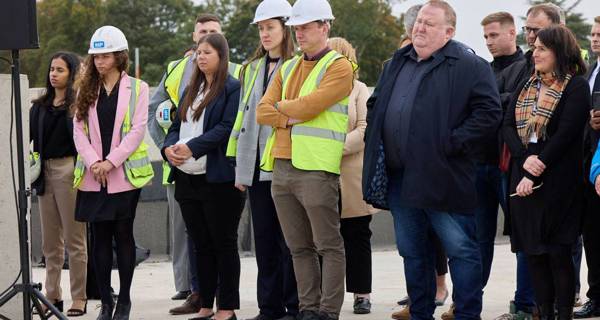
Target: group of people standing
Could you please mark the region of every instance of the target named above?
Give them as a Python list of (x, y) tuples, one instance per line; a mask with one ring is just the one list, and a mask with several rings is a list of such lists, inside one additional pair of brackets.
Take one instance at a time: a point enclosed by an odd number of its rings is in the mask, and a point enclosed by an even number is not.
[[(249, 200), (258, 269), (257, 300), (260, 313), (252, 320), (339, 320), (345, 291), (354, 293), (353, 313), (368, 314), (371, 308), (371, 215), (382, 208), (392, 212), (398, 251), (403, 258), (407, 289), (406, 308), (391, 315), (395, 319), (431, 319), (436, 306), (443, 305), (449, 293), (444, 280), (449, 267), (453, 282), (452, 305), (442, 319), (481, 319), (483, 291), (491, 271), (498, 206), (503, 208), (517, 263), (517, 288), (510, 312), (498, 319), (572, 319), (576, 293), (577, 265), (574, 256), (582, 234), (589, 270), (589, 300), (575, 315), (578, 319), (600, 315), (599, 237), (592, 227), (598, 220), (600, 153), (594, 156), (600, 127), (600, 112), (592, 109), (591, 93), (600, 91), (598, 61), (588, 70), (574, 36), (564, 25), (559, 7), (545, 3), (529, 9), (524, 31), (531, 50), (524, 54), (517, 46), (514, 18), (506, 12), (492, 13), (481, 22), (493, 62), (488, 63), (463, 44), (454, 40), (457, 15), (446, 1), (432, 0), (410, 10), (405, 17), (406, 39), (385, 65), (372, 95), (359, 79), (356, 52), (346, 39), (329, 37), (334, 15), (327, 0), (297, 0), (293, 7), (285, 0), (264, 0), (258, 5), (253, 21), (261, 39), (254, 54), (241, 65), (230, 62), (228, 45), (217, 16), (205, 14), (198, 16), (192, 37), (195, 44), (181, 59), (171, 62), (151, 99), (146, 83), (128, 75), (128, 42), (120, 30), (111, 26), (100, 27), (90, 39), (89, 55), (82, 64), (74, 54), (61, 52), (51, 57), (45, 93), (31, 106), (30, 129), (33, 148), (42, 158), (42, 173), (32, 185), (39, 195), (46, 271), (46, 297), (62, 311), (60, 275), (65, 249), (69, 255), (72, 304), (66, 314), (72, 317), (86, 314), (87, 222), (93, 238), (91, 256), (102, 304), (98, 320), (129, 319), (131, 300), (129, 293), (135, 265), (134, 219), (141, 189), (154, 175), (143, 138), (147, 128), (164, 159), (162, 181), (167, 186), (176, 299), (185, 299), (184, 304), (168, 311), (172, 314), (194, 314), (194, 320), (236, 320), (235, 310), (240, 308), (240, 261), (236, 236), (245, 201)], [(116, 304), (111, 293), (110, 276), (115, 242), (120, 284)], [(600, 18), (596, 18), (592, 33), (592, 52), (600, 54)]]

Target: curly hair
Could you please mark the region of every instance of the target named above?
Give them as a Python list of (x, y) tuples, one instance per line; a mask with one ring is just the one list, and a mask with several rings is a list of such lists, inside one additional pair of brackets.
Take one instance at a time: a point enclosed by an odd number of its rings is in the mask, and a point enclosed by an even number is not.
[[(99, 90), (102, 78), (95, 66), (94, 61), (94, 55), (88, 55), (83, 66), (84, 72), (78, 84), (79, 92), (74, 107), (76, 114), (75, 114), (78, 121), (87, 120), (90, 107), (92, 106), (98, 97)], [(116, 67), (119, 72), (127, 71), (129, 64), (129, 59), (127, 50), (116, 52), (114, 54)]]

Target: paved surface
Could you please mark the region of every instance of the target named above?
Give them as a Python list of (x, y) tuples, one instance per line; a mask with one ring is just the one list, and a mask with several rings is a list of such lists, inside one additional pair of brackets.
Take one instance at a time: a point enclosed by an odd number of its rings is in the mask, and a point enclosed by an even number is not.
[[(131, 319), (187, 319), (192, 316), (172, 316), (168, 315), (168, 309), (179, 305), (181, 301), (173, 301), (169, 299), (174, 294), (172, 268), (171, 264), (165, 256), (153, 256), (146, 262), (140, 265), (136, 270), (133, 283), (132, 293), (133, 303)], [(373, 287), (372, 300), (373, 306), (372, 313), (368, 315), (353, 315), (352, 310), (352, 294), (347, 294), (340, 318), (344, 320), (371, 320), (390, 319), (390, 314), (399, 309), (395, 302), (405, 294), (405, 286), (403, 274), (402, 260), (394, 249), (374, 252), (373, 257)], [(515, 257), (510, 252), (510, 248), (505, 239), (500, 239), (501, 244), (497, 244), (491, 277), (484, 296), (484, 308), (482, 316), (484, 320), (492, 319), (508, 310), (508, 301), (514, 296), (515, 280)], [(240, 293), (241, 297), (241, 310), (237, 311), (238, 319), (253, 317), (258, 311), (255, 298), (257, 269), (254, 256), (242, 257), (242, 267)], [(98, 301), (90, 301), (88, 308), (88, 314), (78, 319), (84, 320), (96, 319), (99, 310), (97, 309)], [(584, 297), (588, 286), (585, 279), (587, 275), (587, 268), (583, 262), (581, 273), (582, 285), (581, 293)], [(64, 270), (62, 280), (65, 298), (68, 300), (68, 272)], [(33, 271), (34, 280), (43, 282), (44, 270), (36, 267)], [(439, 320), (441, 313), (448, 309), (449, 301), (445, 306), (438, 308), (435, 317)], [(118, 273), (113, 271), (113, 286), (118, 289)], [(65, 309), (70, 305), (70, 300), (65, 302)], [(451, 289), (451, 282), (448, 278), (448, 284)]]

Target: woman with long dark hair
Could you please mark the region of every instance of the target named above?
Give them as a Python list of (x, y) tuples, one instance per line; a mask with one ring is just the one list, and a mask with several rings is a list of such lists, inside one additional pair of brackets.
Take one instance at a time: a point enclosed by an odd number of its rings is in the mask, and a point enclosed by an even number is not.
[[(240, 83), (228, 74), (228, 61), (229, 49), (226, 39), (220, 34), (207, 34), (198, 41), (195, 69), (183, 99), (165, 139), (161, 154), (174, 167), (169, 178), (170, 182), (175, 181), (175, 198), (179, 204), (189, 234), (194, 242), (197, 260), (197, 273), (199, 278), (202, 307), (194, 319), (201, 320), (207, 319), (228, 320), (237, 319), (234, 310), (239, 308), (240, 259), (237, 244), (237, 231), (244, 203), (243, 193), (234, 187), (235, 169), (225, 155), (227, 143), (234, 122), (239, 100)], [(217, 311), (213, 311), (215, 297), (217, 301)]]
[(236, 120), (228, 144), (227, 155), (236, 159), (236, 187), (242, 191), (248, 190), (252, 219), (252, 223), (256, 252), (256, 262), (258, 267), (257, 286), (257, 298), (259, 314), (251, 320), (265, 320), (294, 319), (298, 311), (298, 298), (292, 258), (283, 236), (271, 194), (272, 173), (259, 170), (260, 159), (265, 148), (266, 142), (272, 131), (270, 126), (259, 125), (256, 121), (256, 107), (274, 76), (280, 69), (284, 62), (292, 57), (294, 49), (291, 30), (284, 24), (291, 14), (291, 5), (285, 0), (265, 0), (260, 3), (256, 10), (253, 22), (257, 27), (260, 41), (255, 53), (244, 65), (241, 72), (242, 87)]
[(503, 127), (503, 135), (511, 153), (510, 178), (509, 182), (511, 221), (512, 231), (511, 242), (513, 251), (526, 253), (541, 319), (555, 319), (555, 307), (558, 311), (558, 319), (572, 319), (575, 291), (575, 274), (571, 250), (581, 232), (581, 219), (583, 199), (583, 161), (582, 157), (583, 133), (590, 109), (590, 92), (587, 81), (581, 76), (586, 70), (576, 39), (570, 30), (560, 25), (539, 30), (534, 48), (535, 70), (531, 77), (521, 84), (513, 97), (505, 116)]
[(42, 235), (42, 250), (45, 258), (46, 268), (45, 288), (47, 299), (63, 312), (62, 291), (60, 285), (62, 267), (64, 263), (65, 246), (69, 257), (69, 274), (72, 305), (67, 312), (67, 316), (72, 317), (80, 316), (86, 313), (87, 298), (86, 294), (87, 258), (86, 223), (77, 222), (74, 217), (76, 194), (72, 187), (75, 158), (77, 153), (73, 140), (72, 106), (75, 99), (75, 91), (73, 87), (77, 77), (80, 63), (79, 58), (74, 54), (66, 52), (58, 52), (51, 57), (47, 74), (46, 91), (34, 101), (30, 111), (30, 139), (33, 143), (34, 152), (40, 154), (41, 164), (41, 174), (31, 185), (38, 195)]
[[(98, 320), (128, 320), (131, 307), (130, 291), (135, 265), (135, 244), (133, 236), (133, 224), (141, 188), (152, 179), (153, 173), (143, 140), (146, 129), (148, 110), (148, 85), (141, 80), (131, 77), (126, 73), (129, 64), (127, 39), (120, 30), (110, 25), (97, 29), (90, 42), (89, 55), (85, 62), (85, 72), (79, 88), (74, 121), (74, 139), (79, 155), (76, 165), (74, 183), (79, 190), (77, 195), (76, 220), (90, 222), (93, 238), (92, 254), (102, 305)], [(116, 245), (116, 253), (120, 284), (116, 311), (111, 293), (111, 270), (113, 262), (113, 238)]]

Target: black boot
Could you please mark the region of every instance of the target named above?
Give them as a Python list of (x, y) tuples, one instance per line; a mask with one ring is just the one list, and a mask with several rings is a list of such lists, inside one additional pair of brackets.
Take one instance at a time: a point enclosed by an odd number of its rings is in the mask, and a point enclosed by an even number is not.
[(574, 312), (574, 318), (577, 319), (589, 318), (596, 317), (600, 316), (600, 300), (593, 300), (589, 299), (578, 311)]
[(112, 319), (113, 320), (129, 320), (129, 316), (131, 308), (131, 302), (127, 303), (120, 303), (120, 301), (117, 305), (114, 315)]
[(561, 306), (557, 307), (558, 315), (558, 320), (569, 320), (573, 319), (573, 306), (567, 307), (559, 307)]
[(100, 312), (96, 320), (111, 320), (114, 307), (114, 304), (102, 304)]
[(555, 320), (555, 314), (554, 305), (552, 304), (544, 304), (540, 306), (539, 307), (540, 320)]

